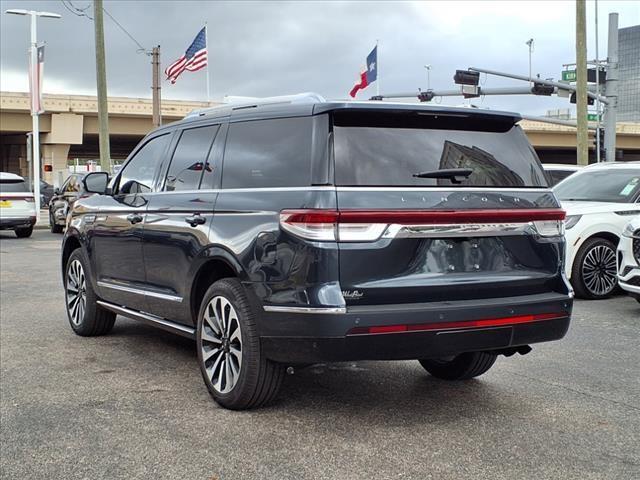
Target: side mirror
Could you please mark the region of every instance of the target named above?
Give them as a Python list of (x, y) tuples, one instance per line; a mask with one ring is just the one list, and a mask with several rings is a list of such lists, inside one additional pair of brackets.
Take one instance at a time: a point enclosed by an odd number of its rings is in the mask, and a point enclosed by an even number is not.
[(107, 172), (93, 172), (86, 175), (82, 180), (83, 185), (87, 193), (92, 193), (105, 194), (107, 190), (108, 180), (109, 182), (109, 176)]
[(57, 187), (55, 188), (54, 189), (54, 195), (60, 195), (61, 192), (59, 188)]

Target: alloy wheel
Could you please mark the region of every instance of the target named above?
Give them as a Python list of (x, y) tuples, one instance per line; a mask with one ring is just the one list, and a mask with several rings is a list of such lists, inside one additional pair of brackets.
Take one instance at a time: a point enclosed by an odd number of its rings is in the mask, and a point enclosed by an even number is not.
[(69, 267), (67, 272), (66, 293), (67, 309), (73, 325), (79, 326), (83, 320), (86, 308), (86, 283), (84, 271), (81, 263), (77, 260), (73, 260)]
[(232, 304), (224, 296), (215, 296), (208, 304), (205, 309), (201, 329), (201, 353), (207, 377), (217, 392), (225, 394), (231, 391), (238, 381), (242, 365), (242, 335), (237, 314)]
[(615, 251), (607, 245), (600, 244), (593, 247), (587, 254), (584, 259), (581, 269), (583, 280), (586, 287), (593, 295), (600, 296), (605, 296), (611, 293), (614, 289), (617, 283), (617, 271)]

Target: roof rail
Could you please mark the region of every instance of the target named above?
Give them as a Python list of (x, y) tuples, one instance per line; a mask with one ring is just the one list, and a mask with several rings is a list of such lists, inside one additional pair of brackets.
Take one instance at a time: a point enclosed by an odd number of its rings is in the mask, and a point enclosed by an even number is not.
[(325, 103), (326, 99), (317, 93), (309, 92), (290, 95), (267, 97), (235, 97), (225, 96), (226, 102), (216, 106), (201, 109), (197, 109), (190, 112), (184, 117), (187, 118), (202, 116), (213, 113), (218, 113), (226, 110), (230, 113), (234, 110), (280, 105), (307, 104)]

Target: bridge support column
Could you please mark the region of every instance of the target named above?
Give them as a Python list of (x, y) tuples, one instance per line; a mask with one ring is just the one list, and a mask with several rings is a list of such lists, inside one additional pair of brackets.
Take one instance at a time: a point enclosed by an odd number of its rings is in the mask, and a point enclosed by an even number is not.
[(43, 171), (43, 177), (44, 181), (57, 187), (59, 187), (69, 174), (67, 163), (68, 156), (70, 148), (70, 144), (44, 144), (42, 147), (42, 165), (50, 165), (52, 170), (51, 172)]

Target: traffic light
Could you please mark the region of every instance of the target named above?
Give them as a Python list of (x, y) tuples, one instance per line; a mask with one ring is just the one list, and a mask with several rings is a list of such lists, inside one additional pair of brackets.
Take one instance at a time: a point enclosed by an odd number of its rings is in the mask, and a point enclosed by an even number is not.
[[(576, 93), (575, 91), (571, 94), (570, 99), (570, 103), (575, 104), (576, 102)], [(588, 96), (587, 99), (588, 106), (589, 105), (594, 105), (595, 101), (594, 99)]]
[(536, 82), (531, 89), (531, 93), (538, 95), (551, 96), (555, 91), (556, 87), (539, 83)]
[(593, 139), (592, 139), (594, 151), (597, 151), (598, 145), (598, 140), (599, 138), (600, 154), (600, 158), (605, 158), (605, 147), (604, 149), (605, 141), (604, 128), (599, 128), (594, 131)]

